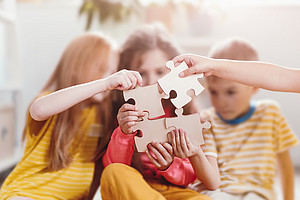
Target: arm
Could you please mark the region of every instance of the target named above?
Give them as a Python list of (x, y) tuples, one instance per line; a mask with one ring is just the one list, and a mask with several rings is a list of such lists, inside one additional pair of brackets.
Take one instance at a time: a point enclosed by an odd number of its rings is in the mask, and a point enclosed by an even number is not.
[(192, 54), (186, 54), (175, 57), (173, 60), (176, 66), (184, 60), (190, 68), (184, 71), (180, 76), (183, 77), (193, 74), (202, 73), (206, 76), (213, 75), (241, 83), (241, 84), (250, 85), (255, 87), (262, 88), (270, 90), (288, 92), (300, 92), (300, 70), (285, 67), (269, 63), (252, 61), (242, 61), (219, 59), (214, 59), (206, 57), (196, 55)]
[(220, 185), (220, 177), (216, 157), (210, 156), (205, 156), (201, 148), (199, 148), (198, 152), (194, 155), (189, 157), (189, 159), (192, 165), (197, 178), (205, 185), (207, 189), (212, 190), (216, 190)]
[(134, 88), (137, 84), (141, 85), (142, 81), (140, 74), (137, 72), (125, 70), (122, 70), (104, 79), (101, 79), (86, 83), (69, 87), (64, 89), (59, 90), (50, 94), (39, 98), (35, 100), (32, 104), (30, 108), (30, 113), (33, 119), (37, 121), (42, 121), (47, 120), (51, 116), (59, 113), (64, 111), (77, 104), (95, 95), (109, 90), (116, 89), (122, 90)]
[(176, 157), (175, 158), (174, 156), (173, 161), (169, 167), (164, 171), (159, 171), (159, 175), (160, 173), (165, 179), (171, 183), (176, 184), (174, 185), (186, 186), (194, 181), (195, 181), (196, 177), (192, 166), (189, 160), (190, 159), (184, 159)]
[(109, 164), (116, 163), (122, 163), (130, 166), (131, 165), (132, 157), (134, 150), (134, 134), (131, 134), (127, 135), (122, 132), (120, 127), (118, 127), (113, 133), (106, 152), (103, 157), (103, 163), (104, 167), (108, 166)]
[(132, 128), (136, 123), (140, 117), (144, 116), (144, 114), (139, 112), (137, 107), (135, 105), (127, 104), (123, 104), (121, 108), (119, 109), (117, 117), (118, 122), (119, 126), (114, 132), (111, 137), (111, 141), (109, 143), (108, 148), (103, 158), (104, 167), (112, 163), (122, 163), (131, 166), (132, 157), (134, 150), (134, 143), (135, 132), (132, 131)]
[(281, 182), (282, 189), (283, 195), (283, 199), (286, 200), (294, 200), (294, 170), (289, 152), (288, 150), (285, 151), (277, 154), (277, 160)]
[(170, 139), (175, 155), (181, 158), (188, 158), (191, 163), (197, 178), (205, 185), (207, 189), (214, 190), (218, 188), (220, 184), (220, 179), (217, 162), (216, 158), (212, 156), (206, 156), (199, 145), (193, 145), (190, 140), (186, 132), (181, 129), (176, 129), (169, 134)]

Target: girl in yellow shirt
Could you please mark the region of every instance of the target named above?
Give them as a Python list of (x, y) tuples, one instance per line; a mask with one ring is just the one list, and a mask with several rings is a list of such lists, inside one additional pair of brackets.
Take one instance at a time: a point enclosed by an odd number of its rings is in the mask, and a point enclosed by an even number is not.
[(107, 91), (114, 89), (123, 90), (133, 88), (142, 82), (139, 72), (125, 70), (115, 73), (118, 60), (118, 53), (111, 39), (101, 34), (91, 33), (86, 33), (73, 40), (65, 50), (54, 72), (42, 90), (39, 98), (34, 101), (30, 107), (24, 132), (24, 137), (26, 141), (24, 156), (4, 182), (0, 192), (0, 199), (52, 199), (81, 199), (87, 196), (92, 181), (94, 170), (94, 160), (101, 156), (104, 152), (110, 136), (105, 133), (111, 133), (114, 127), (112, 116), (112, 106)]

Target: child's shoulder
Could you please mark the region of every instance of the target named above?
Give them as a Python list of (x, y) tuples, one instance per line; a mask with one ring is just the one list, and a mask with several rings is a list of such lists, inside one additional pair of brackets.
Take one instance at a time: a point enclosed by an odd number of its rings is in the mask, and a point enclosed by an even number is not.
[(215, 107), (209, 107), (211, 108), (206, 108), (202, 110), (201, 109), (200, 116), (202, 121), (210, 120), (214, 118), (216, 116), (216, 112), (214, 108)]
[(280, 107), (279, 103), (273, 100), (269, 100), (270, 99), (266, 100), (263, 100), (255, 101), (256, 108), (259, 109), (270, 109), (279, 110), (280, 108)]

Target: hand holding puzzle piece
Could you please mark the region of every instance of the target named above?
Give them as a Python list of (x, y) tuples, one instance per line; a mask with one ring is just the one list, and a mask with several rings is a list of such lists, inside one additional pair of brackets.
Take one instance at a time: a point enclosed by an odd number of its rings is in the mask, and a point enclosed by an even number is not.
[[(168, 141), (167, 136), (168, 133), (176, 128), (180, 128), (186, 130), (194, 145), (199, 145), (204, 144), (202, 133), (202, 128), (210, 128), (210, 123), (208, 122), (201, 124), (199, 113), (188, 115), (182, 115), (183, 111), (182, 107), (191, 101), (191, 97), (186, 93), (190, 90), (195, 90), (195, 95), (199, 95), (205, 88), (199, 83), (198, 79), (203, 77), (203, 74), (193, 75), (183, 78), (179, 78), (179, 73), (188, 68), (185, 62), (182, 62), (179, 66), (175, 67), (173, 61), (167, 61), (166, 66), (172, 70), (170, 72), (159, 80), (157, 84), (144, 87), (138, 87), (132, 90), (124, 91), (123, 94), (125, 100), (134, 99), (136, 106), (142, 111), (147, 112), (146, 116), (133, 127), (133, 131), (139, 130), (143, 133), (141, 137), (135, 136), (135, 142), (138, 152), (144, 152), (147, 148), (147, 144), (153, 141), (162, 142)], [(171, 100), (171, 101), (177, 109), (176, 110), (177, 117), (153, 119), (154, 118), (164, 116), (164, 111), (161, 102), (161, 98), (169, 98), (169, 95), (172, 90), (176, 91), (177, 97)], [(165, 93), (160, 94), (158, 90), (158, 84)]]

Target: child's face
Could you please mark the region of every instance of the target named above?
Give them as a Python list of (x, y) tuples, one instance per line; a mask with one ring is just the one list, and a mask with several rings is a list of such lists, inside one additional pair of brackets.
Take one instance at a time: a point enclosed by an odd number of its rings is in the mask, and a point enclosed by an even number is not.
[(246, 114), (249, 109), (250, 105), (250, 101), (252, 96), (258, 89), (248, 86), (244, 85), (231, 81), (216, 77), (212, 76), (206, 79), (210, 95), (212, 105), (214, 106), (216, 110), (224, 119), (228, 120), (232, 120), (245, 114)]
[[(105, 58), (107, 63), (106, 69), (102, 68), (104, 67), (98, 64), (91, 64), (89, 68), (86, 70), (84, 75), (82, 75), (84, 80), (83, 83), (93, 81), (99, 79), (105, 78), (114, 73), (117, 71), (117, 68), (119, 60), (119, 53), (115, 50), (111, 50), (111, 51), (108, 58)], [(105, 70), (105, 73), (102, 72)], [(92, 61), (90, 62), (94, 62), (96, 61)]]
[(143, 84), (144, 86), (153, 84), (157, 82), (157, 80), (161, 78), (169, 72), (169, 70), (165, 65), (168, 60), (167, 55), (166, 57), (165, 53), (158, 49), (154, 49), (147, 52), (142, 55), (141, 60), (141, 65), (137, 68), (141, 75), (143, 79)]

